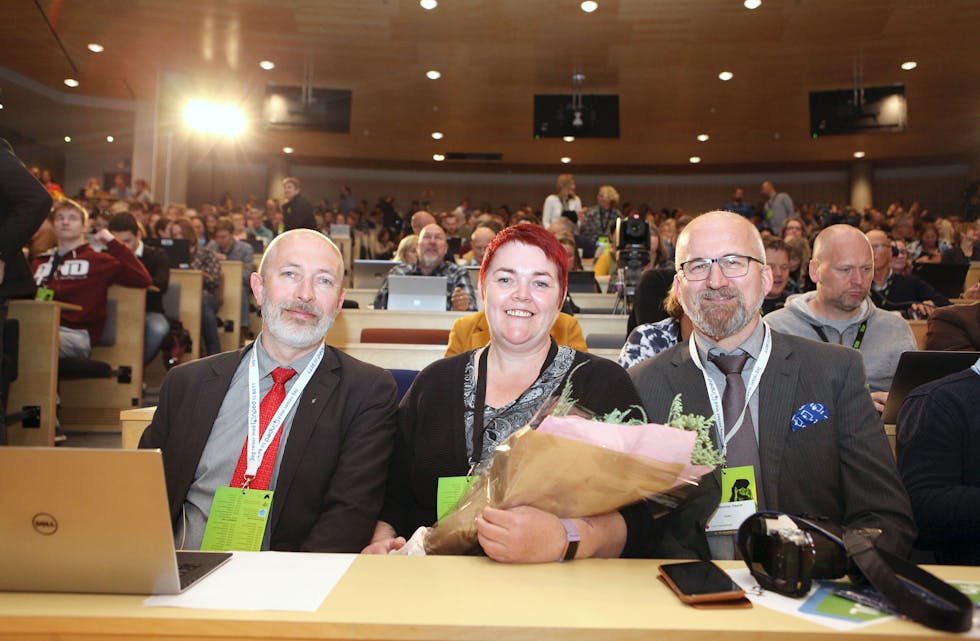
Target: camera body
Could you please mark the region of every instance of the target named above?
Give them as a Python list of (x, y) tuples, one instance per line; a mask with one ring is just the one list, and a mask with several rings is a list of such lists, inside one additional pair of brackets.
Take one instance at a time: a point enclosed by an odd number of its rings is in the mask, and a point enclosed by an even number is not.
[(636, 212), (627, 217), (618, 219), (616, 225), (617, 249), (618, 256), (617, 268), (622, 274), (623, 294), (630, 300), (634, 294), (644, 266), (650, 262), (650, 232), (648, 223)]

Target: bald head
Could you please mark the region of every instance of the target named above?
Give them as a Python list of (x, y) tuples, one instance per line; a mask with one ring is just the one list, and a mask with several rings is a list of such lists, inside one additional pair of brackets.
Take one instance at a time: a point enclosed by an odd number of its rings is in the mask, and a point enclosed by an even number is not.
[(318, 246), (322, 246), (322, 250), (332, 255), (331, 261), (336, 263), (339, 276), (342, 282), (345, 272), (343, 258), (340, 251), (332, 241), (320, 232), (309, 229), (295, 229), (276, 236), (265, 250), (259, 268), (259, 274), (265, 277), (270, 266), (278, 264), (278, 254), (282, 251), (289, 252), (291, 248), (298, 244)]
[(676, 262), (678, 266), (690, 258), (700, 257), (689, 255), (689, 248), (691, 244), (691, 239), (707, 235), (721, 233), (731, 234), (738, 237), (738, 243), (742, 245), (744, 253), (765, 262), (765, 252), (762, 239), (758, 231), (752, 223), (740, 215), (722, 211), (712, 211), (699, 216), (684, 227), (678, 237), (676, 245)]
[(419, 210), (414, 213), (411, 219), (411, 225), (414, 234), (419, 235), (422, 229), (427, 226), (436, 223), (436, 220), (434, 216), (425, 210)]
[(810, 303), (811, 308), (821, 317), (834, 320), (847, 320), (859, 314), (863, 304), (869, 293), (874, 272), (874, 264), (872, 248), (868, 238), (858, 229), (848, 225), (838, 224), (824, 229), (815, 239), (813, 257), (809, 266), (810, 279), (816, 283), (816, 296)]
[(842, 252), (863, 254), (866, 249), (870, 256), (871, 249), (868, 237), (856, 227), (844, 224), (837, 224), (826, 228), (819, 233), (814, 242), (813, 251), (813, 260), (819, 261), (826, 260), (829, 254)]

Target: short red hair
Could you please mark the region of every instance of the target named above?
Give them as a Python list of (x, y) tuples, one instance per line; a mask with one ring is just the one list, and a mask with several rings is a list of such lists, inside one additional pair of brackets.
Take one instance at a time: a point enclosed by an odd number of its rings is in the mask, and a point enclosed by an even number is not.
[(545, 254), (546, 258), (556, 266), (558, 282), (562, 285), (562, 295), (559, 300), (558, 307), (562, 308), (567, 290), (568, 258), (565, 249), (554, 234), (535, 224), (522, 223), (505, 228), (495, 236), (488, 246), (481, 266), (479, 278), (481, 290), (484, 286), (487, 270), (497, 250), (508, 243), (517, 242), (538, 248)]

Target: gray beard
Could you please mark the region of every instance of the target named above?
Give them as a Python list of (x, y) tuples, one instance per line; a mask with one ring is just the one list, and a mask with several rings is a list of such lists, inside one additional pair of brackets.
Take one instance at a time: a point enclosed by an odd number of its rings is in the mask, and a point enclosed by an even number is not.
[[(334, 322), (336, 314), (332, 313), (322, 316), (315, 325), (302, 325), (282, 320), (283, 305), (262, 305), (263, 329), (268, 331), (277, 341), (294, 349), (301, 349), (315, 345), (323, 340)], [(316, 311), (311, 308), (300, 305), (292, 305), (293, 308), (297, 308), (307, 311)]]
[[(706, 290), (698, 293), (694, 302), (694, 309), (689, 309), (687, 305), (682, 301), (685, 313), (689, 316), (694, 326), (707, 336), (716, 340), (721, 340), (729, 337), (744, 329), (760, 309), (765, 294), (763, 292), (752, 307), (747, 305), (743, 294), (738, 288), (727, 287), (716, 290)], [(702, 304), (708, 297), (716, 294), (727, 296), (734, 295), (738, 304), (733, 312), (727, 315), (724, 310), (718, 309), (710, 313), (706, 312)]]

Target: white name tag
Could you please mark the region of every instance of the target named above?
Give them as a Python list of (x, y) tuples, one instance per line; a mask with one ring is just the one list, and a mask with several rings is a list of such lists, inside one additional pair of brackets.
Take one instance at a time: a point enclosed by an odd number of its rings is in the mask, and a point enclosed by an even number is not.
[(743, 501), (727, 502), (721, 503), (707, 524), (705, 531), (713, 534), (728, 533), (736, 531), (744, 520), (753, 514), (757, 511), (757, 506), (753, 500), (741, 500)]

